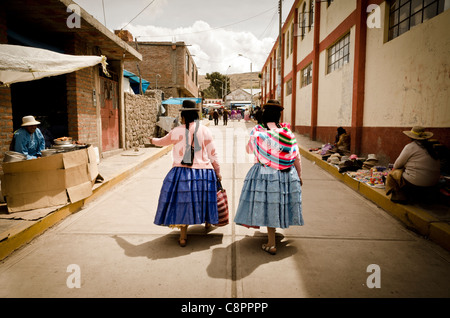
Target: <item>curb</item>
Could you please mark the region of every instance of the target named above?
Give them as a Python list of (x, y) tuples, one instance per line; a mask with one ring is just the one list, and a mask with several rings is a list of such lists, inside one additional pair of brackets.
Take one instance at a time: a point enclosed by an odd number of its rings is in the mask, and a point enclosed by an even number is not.
[(407, 229), (411, 230), (429, 239), (450, 252), (450, 224), (436, 218), (420, 208), (413, 206), (400, 204), (392, 202), (389, 197), (384, 194), (384, 189), (379, 189), (373, 188), (352, 178), (346, 174), (339, 173), (338, 169), (324, 161), (319, 155), (310, 152), (299, 145), (299, 149), (302, 156), (307, 159), (314, 162), (318, 166), (329, 173), (337, 179), (387, 212), (403, 223)]
[(146, 159), (124, 170), (114, 177), (100, 184), (95, 188), (90, 196), (82, 200), (68, 204), (52, 212), (39, 220), (22, 223), (8, 230), (2, 235), (3, 239), (0, 242), (0, 262), (13, 252), (28, 243), (51, 227), (55, 225), (70, 215), (81, 210), (84, 205), (92, 201), (108, 191), (125, 179), (133, 175), (152, 162), (171, 151), (172, 146), (167, 146), (162, 148), (156, 153), (150, 156)]

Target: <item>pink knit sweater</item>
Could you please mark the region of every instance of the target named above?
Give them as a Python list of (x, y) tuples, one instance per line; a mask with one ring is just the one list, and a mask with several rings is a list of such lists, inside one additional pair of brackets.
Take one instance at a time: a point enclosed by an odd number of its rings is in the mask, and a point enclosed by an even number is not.
[[(188, 166), (181, 164), (186, 147), (185, 133), (186, 127), (184, 124), (174, 128), (165, 136), (161, 138), (152, 138), (150, 142), (158, 146), (167, 146), (173, 144), (172, 157), (173, 155), (173, 167), (188, 167), (196, 169), (214, 169), (217, 174), (220, 174), (220, 166), (218, 160), (216, 151), (213, 140), (213, 137), (208, 127), (204, 126), (200, 122), (196, 137), (202, 149), (196, 152), (194, 156), (193, 166)], [(190, 123), (189, 128), (189, 146), (192, 142), (193, 135), (195, 128), (195, 123)]]

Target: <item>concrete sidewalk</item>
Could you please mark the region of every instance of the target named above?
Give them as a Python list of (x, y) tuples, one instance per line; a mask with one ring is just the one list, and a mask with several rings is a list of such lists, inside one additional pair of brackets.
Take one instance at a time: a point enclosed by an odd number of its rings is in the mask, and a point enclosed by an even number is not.
[[(188, 244), (184, 249), (178, 246), (179, 231), (154, 224), (160, 189), (172, 163), (170, 151), (151, 163), (145, 162), (164, 148), (142, 149), (151, 153), (118, 155), (103, 160), (101, 170), (107, 180), (96, 188), (93, 197), (71, 214), (0, 262), (0, 298), (66, 298), (115, 298), (119, 297), (247, 299), (254, 298), (346, 298), (449, 297), (450, 254), (436, 244), (406, 229), (403, 224), (320, 167), (320, 163), (303, 157), (303, 169), (302, 206), (305, 226), (277, 229), (277, 255), (269, 255), (260, 249), (266, 238), (266, 229), (249, 229), (232, 222), (226, 227), (213, 227), (206, 232), (203, 225), (190, 226), (188, 232)], [(228, 194), (230, 219), (233, 220), (246, 174), (253, 165), (253, 157), (241, 158), (245, 133), (253, 125), (235, 121), (224, 127), (220, 125), (211, 127), (220, 161), (224, 187)], [(372, 288), (369, 266), (378, 266), (378, 288)], [(74, 288), (73, 282), (79, 282), (79, 287)], [(78, 279), (71, 280), (76, 272)]]
[[(32, 240), (71, 214), (77, 212), (82, 209), (84, 205), (106, 193), (118, 184), (150, 163), (171, 151), (171, 147), (160, 148), (152, 147), (150, 148), (141, 148), (137, 151), (132, 150), (124, 151), (110, 157), (102, 159), (98, 167), (100, 175), (104, 177), (104, 182), (95, 184), (92, 196), (83, 200), (45, 211), (43, 216), (35, 219), (25, 216), (37, 211), (14, 213), (7, 216), (6, 207), (0, 212), (3, 216), (0, 220), (0, 260), (4, 259), (14, 251)], [(297, 134), (300, 151), (303, 157), (311, 161), (360, 194), (403, 222), (406, 227), (428, 238), (446, 249), (450, 251), (450, 213), (448, 207), (434, 206), (424, 207), (416, 205), (403, 205), (394, 203), (384, 194), (384, 190), (371, 187), (355, 180), (346, 174), (342, 174), (333, 166), (322, 160), (320, 156), (309, 152), (309, 148), (314, 148), (322, 144), (312, 141), (307, 137)]]
[(321, 147), (322, 143), (311, 140), (307, 137), (297, 134), (296, 135), (302, 157), (308, 159), (363, 196), (390, 214), (398, 219), (409, 229), (433, 241), (447, 250), (450, 250), (450, 207), (439, 204), (428, 205), (418, 204), (400, 204), (392, 202), (386, 194), (384, 189), (375, 188), (354, 179), (346, 173), (340, 173), (336, 167), (323, 160), (320, 155), (310, 152), (309, 149), (314, 148)]
[(147, 148), (138, 148), (138, 151), (132, 150), (123, 151), (109, 157), (102, 159), (98, 166), (99, 174), (104, 178), (103, 182), (94, 184), (93, 191), (91, 196), (80, 201), (62, 206), (23, 212), (8, 213), (6, 209), (6, 204), (3, 204), (0, 211), (0, 260), (2, 260), (14, 251), (32, 240), (71, 214), (79, 211), (86, 204), (104, 194), (128, 177), (134, 174), (144, 167), (167, 153), (171, 151), (171, 147), (151, 147)]

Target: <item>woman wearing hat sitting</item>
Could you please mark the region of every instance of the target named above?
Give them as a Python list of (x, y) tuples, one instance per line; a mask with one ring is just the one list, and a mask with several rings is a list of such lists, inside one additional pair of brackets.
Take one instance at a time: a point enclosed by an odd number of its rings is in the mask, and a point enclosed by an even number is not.
[(391, 200), (397, 202), (405, 202), (408, 198), (408, 194), (414, 193), (414, 197), (417, 198), (428, 188), (436, 185), (440, 177), (440, 164), (438, 156), (429, 140), (434, 134), (426, 131), (421, 127), (417, 126), (408, 131), (402, 131), (413, 141), (406, 145), (393, 165), (394, 170), (387, 176), (386, 183), (386, 194), (388, 195), (392, 193)]
[(206, 228), (211, 224), (218, 224), (217, 189), (217, 180), (221, 180), (220, 168), (212, 135), (208, 127), (200, 125), (199, 118), (195, 102), (188, 100), (184, 100), (181, 110), (182, 125), (174, 128), (165, 136), (161, 138), (152, 138), (151, 143), (161, 147), (173, 144), (173, 165), (163, 182), (154, 223), (158, 225), (180, 228), (179, 246), (184, 247), (187, 242), (187, 229), (188, 225), (205, 223)]
[(234, 222), (239, 225), (256, 228), (263, 226), (267, 227), (267, 243), (261, 246), (264, 251), (271, 254), (276, 254), (275, 228), (286, 228), (297, 225), (303, 225), (301, 188), (302, 184), (301, 173), (301, 161), (298, 147), (295, 136), (289, 128), (289, 124), (279, 122), (283, 108), (277, 100), (270, 100), (263, 106), (262, 125), (256, 125), (250, 133), (250, 139), (246, 147), (247, 152), (255, 154), (255, 163), (250, 169), (245, 177)]
[(14, 151), (21, 153), (27, 156), (27, 160), (30, 159), (35, 159), (42, 156), (41, 151), (45, 149), (45, 140), (43, 135), (37, 126), (41, 123), (35, 120), (34, 116), (24, 116), (22, 119), (22, 123), (21, 128), (17, 130), (14, 134), (13, 140), (14, 144)]

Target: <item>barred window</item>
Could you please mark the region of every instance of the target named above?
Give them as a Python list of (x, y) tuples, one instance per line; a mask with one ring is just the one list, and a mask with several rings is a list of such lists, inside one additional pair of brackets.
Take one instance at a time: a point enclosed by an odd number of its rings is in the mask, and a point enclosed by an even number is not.
[(291, 95), (292, 93), (292, 79), (286, 82), (286, 96)]
[(301, 84), (300, 82), (301, 87), (304, 87), (312, 83), (312, 63), (310, 63), (310, 64), (303, 69), (302, 68), (301, 75)]
[(290, 40), (291, 42), (290, 51), (291, 55), (293, 53), (294, 39), (294, 24), (292, 24), (291, 27), (291, 36)]
[(303, 3), (303, 8), (301, 13), (299, 13), (299, 17), (300, 25), (299, 24), (301, 31), (301, 39), (303, 39), (305, 35), (306, 23), (306, 17), (305, 13), (306, 9), (306, 3)]
[(389, 23), (389, 40), (391, 40), (410, 30), (414, 26), (420, 24), (429, 19), (441, 13), (450, 6), (450, 0), (392, 0), (390, 4)]
[(288, 29), (286, 36), (285, 35), (286, 49), (286, 60), (289, 56), (290, 52), (289, 48), (290, 40), (289, 30)]
[(350, 50), (350, 33), (346, 35), (336, 43), (328, 49), (328, 73), (330, 73), (337, 69), (341, 68), (345, 64), (349, 62)]
[(309, 30), (310, 32), (312, 28), (314, 23), (314, 1), (312, 0), (310, 1), (309, 18)]

